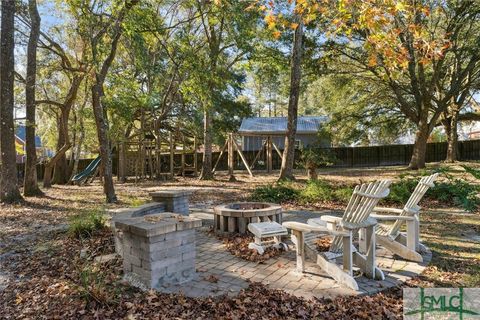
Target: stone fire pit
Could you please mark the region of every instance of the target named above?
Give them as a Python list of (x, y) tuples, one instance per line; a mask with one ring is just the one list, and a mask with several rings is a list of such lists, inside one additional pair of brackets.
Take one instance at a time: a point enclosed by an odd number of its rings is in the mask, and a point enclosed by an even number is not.
[(282, 209), (280, 205), (270, 203), (248, 202), (244, 202), (242, 203), (234, 203), (217, 206), (214, 209), (214, 230), (218, 233), (238, 233), (242, 234), (246, 233), (248, 224), (250, 223), (272, 221), (282, 224)]

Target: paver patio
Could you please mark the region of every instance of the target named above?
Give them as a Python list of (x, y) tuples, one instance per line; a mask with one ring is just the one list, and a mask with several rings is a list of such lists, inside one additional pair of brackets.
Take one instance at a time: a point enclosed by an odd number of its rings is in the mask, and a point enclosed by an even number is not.
[[(248, 287), (249, 282), (260, 282), (274, 289), (280, 289), (297, 296), (306, 298), (321, 297), (332, 297), (340, 295), (372, 294), (396, 285), (420, 274), (431, 259), (431, 252), (426, 253), (423, 257), (425, 261), (421, 264), (397, 259), (388, 251), (381, 247), (377, 247), (377, 263), (384, 272), (386, 277), (384, 281), (376, 281), (360, 276), (356, 279), (359, 285), (359, 291), (354, 291), (340, 285), (327, 275), (313, 262), (307, 259), (306, 270), (305, 274), (300, 274), (295, 271), (296, 262), (294, 247), (278, 256), (261, 263), (247, 261), (232, 255), (225, 248), (221, 241), (206, 232), (213, 221), (213, 216), (207, 212), (196, 212), (191, 215), (202, 218), (205, 226), (196, 231), (196, 243), (197, 247), (196, 262), (197, 276), (193, 281), (179, 285), (174, 285), (162, 288), (162, 291), (169, 293), (183, 293), (187, 296), (194, 297), (224, 295), (222, 294), (235, 295), (242, 289)], [(305, 222), (309, 218), (318, 216), (322, 213), (314, 212), (291, 211), (284, 213), (284, 220)]]

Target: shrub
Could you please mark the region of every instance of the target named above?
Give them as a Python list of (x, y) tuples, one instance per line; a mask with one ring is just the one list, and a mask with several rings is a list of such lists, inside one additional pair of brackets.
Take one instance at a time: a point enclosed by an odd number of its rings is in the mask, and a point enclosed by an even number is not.
[(413, 178), (406, 178), (402, 177), (399, 182), (395, 183), (390, 186), (390, 191), (389, 195), (386, 199), (396, 203), (402, 204), (402, 205), (406, 203), (418, 183), (419, 179)]
[[(480, 200), (477, 195), (480, 190), (480, 188), (465, 181), (457, 179), (453, 179), (450, 175), (447, 175), (448, 180), (443, 182), (436, 182), (434, 187), (429, 189), (426, 195), (426, 198), (437, 200), (444, 204), (458, 206), (468, 211), (476, 211), (480, 205)], [(411, 195), (419, 181), (419, 177), (414, 178), (401, 178), (398, 182), (391, 185), (389, 195), (385, 200), (403, 205), (405, 204)]]
[[(334, 186), (327, 181), (323, 180), (310, 180), (304, 188), (300, 190), (287, 183), (281, 183), (259, 187), (254, 190), (252, 199), (256, 201), (263, 201), (279, 203), (296, 201), (303, 204), (334, 201), (344, 203), (348, 202), (353, 191), (353, 186)], [(480, 206), (480, 199), (478, 195), (480, 191), (480, 187), (459, 179), (455, 179), (447, 172), (442, 172), (447, 179), (446, 181), (436, 183), (435, 187), (430, 188), (425, 197), (432, 200), (436, 200), (448, 206), (457, 206), (469, 211), (477, 211)], [(397, 203), (401, 207), (406, 203), (417, 185), (420, 177), (411, 177), (402, 176), (400, 180), (390, 186), (390, 195), (381, 202)], [(431, 174), (429, 171), (424, 173)]]
[(305, 188), (300, 191), (300, 198), (302, 202), (310, 203), (311, 202), (321, 202), (332, 201), (333, 199), (332, 187), (327, 181), (323, 180), (309, 180)]
[(338, 201), (346, 204), (350, 199), (352, 195), (353, 191), (354, 188), (351, 186), (343, 186), (333, 190), (333, 193), (334, 199)]
[(428, 191), (427, 195), (444, 203), (448, 204), (452, 204), (463, 208), (468, 211), (476, 211), (480, 204), (480, 200), (477, 195), (479, 191), (479, 187), (462, 180), (456, 179), (446, 182), (441, 182), (436, 184), (436, 186)]
[(269, 185), (258, 187), (253, 191), (252, 198), (255, 201), (261, 201), (279, 203), (291, 201), (295, 200), (298, 196), (299, 192), (294, 188), (286, 183), (276, 183), (278, 184)]
[(461, 166), (465, 169), (465, 171), (470, 174), (475, 178), (478, 179), (480, 179), (480, 169), (478, 169), (464, 165)]
[(334, 186), (328, 182), (324, 180), (309, 180), (307, 185), (304, 189), (300, 191), (299, 197), (301, 202), (306, 203), (322, 202), (335, 201), (346, 203), (350, 198), (353, 192), (353, 188), (350, 186)]
[(350, 186), (335, 187), (333, 186), (325, 180), (309, 180), (304, 188), (300, 190), (287, 183), (283, 183), (258, 187), (253, 191), (252, 200), (257, 201), (275, 202), (278, 203), (296, 201), (306, 204), (311, 203), (334, 201), (347, 202), (352, 194), (353, 190)]
[(299, 164), (307, 170), (308, 178), (311, 179), (317, 179), (317, 174), (316, 170), (321, 167), (325, 167), (334, 164), (336, 160), (334, 155), (330, 150), (321, 149), (305, 148), (301, 153)]
[(91, 236), (95, 231), (105, 228), (105, 223), (106, 219), (103, 211), (94, 210), (82, 213), (71, 218), (68, 231), (71, 236), (78, 238)]

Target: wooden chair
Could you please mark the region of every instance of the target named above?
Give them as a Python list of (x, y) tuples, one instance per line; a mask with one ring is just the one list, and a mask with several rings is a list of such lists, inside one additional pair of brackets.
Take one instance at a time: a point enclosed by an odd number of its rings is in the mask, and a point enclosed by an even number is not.
[[(420, 243), (419, 236), (420, 223), (419, 218), (420, 208), (418, 204), (430, 187), (434, 187), (434, 181), (438, 178), (438, 173), (421, 178), (406, 204), (402, 209), (380, 207), (376, 207), (372, 216), (379, 221), (394, 221), (392, 225), (378, 224), (376, 234), (378, 243), (404, 259), (418, 262), (422, 262), (423, 258), (419, 252), (423, 252), (427, 249)], [(406, 223), (406, 233), (399, 232), (404, 223)], [(395, 215), (382, 215), (378, 213), (387, 213)]]
[[(304, 272), (305, 254), (305, 233), (316, 232), (333, 236), (333, 240), (327, 252), (316, 252), (316, 263), (335, 280), (351, 289), (358, 290), (358, 285), (353, 276), (353, 265), (359, 267), (367, 277), (380, 280), (384, 280), (384, 274), (375, 264), (375, 226), (378, 222), (369, 216), (379, 201), (388, 195), (390, 180), (384, 180), (356, 186), (344, 213), (343, 217), (325, 216), (308, 220), (307, 224), (295, 222), (283, 222), (284, 226), (292, 230), (293, 240), (296, 244), (297, 264), (297, 271)], [(353, 235), (360, 229), (366, 229), (366, 241), (368, 249), (365, 255), (360, 253), (353, 245), (352, 241)], [(341, 267), (336, 260), (343, 256), (343, 263)]]

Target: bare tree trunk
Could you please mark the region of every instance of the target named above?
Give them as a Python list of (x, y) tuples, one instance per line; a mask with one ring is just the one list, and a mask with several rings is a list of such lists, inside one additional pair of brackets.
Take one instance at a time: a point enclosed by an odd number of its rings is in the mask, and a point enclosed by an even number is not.
[(33, 196), (42, 195), (43, 193), (38, 186), (36, 164), (37, 166), (37, 159), (35, 138), (36, 116), (35, 88), (36, 82), (36, 65), (37, 47), (40, 31), (40, 26), (41, 20), (38, 12), (36, 0), (29, 0), (29, 12), (31, 23), (31, 27), (27, 51), (26, 89), (26, 157), (24, 183), (24, 196)]
[(209, 107), (204, 107), (204, 149), (201, 173), (199, 179), (202, 180), (209, 180), (213, 179), (212, 168), (212, 147), (211, 124), (212, 121)]
[(102, 102), (101, 104), (102, 88), (103, 82), (97, 83), (91, 87), (92, 93), (92, 100), (93, 108), (97, 130), (97, 135), (100, 147), (100, 154), (103, 170), (103, 179), (104, 191), (107, 203), (112, 203), (117, 201), (113, 180), (111, 153), (110, 145), (108, 137), (108, 125), (104, 113)]
[[(68, 176), (71, 177), (72, 175), (73, 168), (75, 157), (75, 151), (77, 148), (77, 123), (78, 125), (77, 112), (74, 106), (74, 108), (72, 108), (73, 117), (72, 136), (71, 143), (72, 141), (72, 151), (68, 160)], [(70, 181), (70, 179), (67, 180)]]
[(70, 148), (70, 144), (65, 144), (61, 149), (57, 151), (53, 158), (50, 159), (45, 165), (43, 181), (43, 187), (46, 188), (50, 188), (52, 184), (51, 179), (52, 181), (52, 172), (57, 162), (61, 157), (65, 155), (66, 151)]
[[(58, 132), (57, 153), (60, 153), (58, 157), (54, 156), (57, 160), (53, 162), (51, 161), (55, 168), (56, 175), (54, 183), (68, 183), (68, 165), (66, 159), (65, 153), (71, 145), (69, 139), (69, 133), (68, 122), (70, 111), (77, 98), (78, 90), (85, 76), (85, 73), (79, 73), (74, 75), (67, 95), (63, 103), (61, 103), (49, 100), (40, 100), (36, 102), (39, 103), (51, 104), (58, 107), (61, 113), (57, 120)], [(51, 173), (47, 173), (44, 178), (44, 186), (49, 187), (51, 186)], [(65, 151), (64, 146), (69, 146)], [(56, 163), (60, 161), (60, 165)], [(64, 150), (63, 153), (59, 151)], [(45, 169), (47, 169), (46, 165)], [(45, 179), (46, 175), (47, 179)]]
[(98, 37), (102, 32), (91, 38), (90, 39), (93, 60), (96, 65), (95, 75), (91, 89), (92, 95), (92, 105), (94, 113), (97, 131), (97, 135), (100, 148), (101, 163), (104, 191), (107, 203), (117, 202), (113, 180), (112, 159), (111, 151), (108, 134), (109, 129), (107, 119), (107, 114), (102, 103), (102, 96), (104, 95), (103, 86), (110, 67), (116, 55), (118, 44), (122, 34), (122, 23), (128, 11), (140, 1), (133, 0), (125, 3), (125, 7), (121, 11), (113, 26), (113, 33), (110, 35), (112, 40), (110, 49), (107, 51), (107, 55), (103, 61), (99, 61), (99, 49)]
[(290, 90), (288, 110), (288, 116), (287, 131), (285, 139), (285, 146), (280, 173), (279, 180), (290, 179), (294, 179), (293, 170), (295, 150), (295, 140), (297, 124), (298, 108), (298, 103), (300, 92), (301, 69), (302, 55), (303, 26), (301, 17), (297, 15), (296, 17), (298, 24), (294, 34), (294, 39), (292, 51), (291, 66)]
[(78, 132), (79, 130), (79, 135), (77, 145), (76, 143), (75, 150), (72, 152), (73, 156), (73, 166), (69, 181), (70, 180), (72, 180), (73, 176), (77, 174), (78, 172), (78, 168), (79, 160), (81, 155), (81, 151), (83, 144), (85, 136), (84, 117), (83, 113), (86, 105), (87, 99), (87, 92), (85, 92), (84, 102), (82, 104), (77, 114), (78, 121), (79, 125)]
[(426, 151), (428, 138), (430, 133), (428, 121), (428, 110), (421, 118), (418, 124), (416, 133), (414, 146), (411, 160), (408, 168), (414, 170), (425, 168), (426, 156)]
[(457, 155), (458, 147), (458, 110), (453, 110), (449, 118), (445, 119), (445, 125), (444, 125), (447, 137), (447, 143), (448, 143), (446, 159), (445, 162), (452, 163), (458, 160), (458, 153)]
[(17, 184), (16, 152), (15, 143), (13, 114), (14, 110), (14, 27), (15, 1), (7, 0), (2, 0), (1, 5), (1, 32), (0, 36), (1, 40), (0, 53), (0, 115), (1, 119), (0, 124), (0, 157), (1, 161), (0, 182), (0, 201), (6, 203), (14, 203), (22, 200)]
[[(64, 145), (68, 144), (71, 145), (69, 139), (69, 129), (68, 127), (69, 117), (71, 109), (71, 105), (66, 105), (60, 109), (60, 116), (58, 120), (58, 130), (57, 153)], [(67, 158), (65, 153), (63, 153), (55, 164), (53, 180), (53, 184), (66, 184), (68, 181), (68, 165)]]
[(316, 167), (308, 167), (307, 170), (307, 178), (310, 180), (316, 180), (318, 179), (318, 175), (316, 169)]

